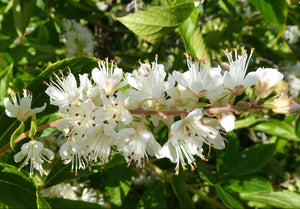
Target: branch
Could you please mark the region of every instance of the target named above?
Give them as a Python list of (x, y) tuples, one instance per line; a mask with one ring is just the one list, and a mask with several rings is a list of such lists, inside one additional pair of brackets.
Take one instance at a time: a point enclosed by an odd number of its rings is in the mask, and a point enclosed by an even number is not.
[[(51, 122), (47, 124), (42, 125), (38, 127), (37, 128), (37, 132), (51, 127), (55, 127), (58, 123), (61, 120), (56, 120), (58, 121)], [(14, 143), (16, 144), (18, 142), (22, 140), (28, 136), (30, 131), (29, 129), (27, 132), (25, 132), (18, 137), (15, 141)], [(0, 149), (0, 154), (7, 150), (8, 148), (9, 150), (10, 144), (11, 143), (8, 143)]]

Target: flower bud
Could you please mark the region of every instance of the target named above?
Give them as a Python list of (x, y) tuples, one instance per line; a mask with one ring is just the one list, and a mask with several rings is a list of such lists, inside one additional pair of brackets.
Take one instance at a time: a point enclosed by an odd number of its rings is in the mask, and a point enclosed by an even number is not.
[(276, 107), (272, 111), (276, 113), (287, 114), (295, 112), (299, 113), (300, 111), (300, 106), (299, 101), (296, 101), (296, 98), (292, 97), (288, 98), (278, 98), (274, 100), (272, 104)]

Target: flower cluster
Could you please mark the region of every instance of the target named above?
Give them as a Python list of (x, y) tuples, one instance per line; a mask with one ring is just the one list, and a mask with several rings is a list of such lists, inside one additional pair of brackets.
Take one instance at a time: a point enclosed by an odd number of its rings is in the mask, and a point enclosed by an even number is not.
[(74, 20), (68, 20), (63, 24), (64, 30), (64, 32), (62, 36), (62, 40), (65, 44), (67, 49), (67, 55), (68, 57), (79, 56), (84, 56), (82, 55), (88, 56), (92, 56), (94, 50), (93, 35), (89, 29), (85, 26), (79, 23)]
[[(79, 75), (79, 85), (70, 69), (64, 74), (61, 70), (60, 75), (54, 74), (55, 78), (50, 78), (46, 92), (50, 98), (50, 104), (57, 106), (65, 116), (56, 126), (64, 135), (67, 139), (60, 149), (59, 153), (64, 164), (71, 163), (71, 171), (77, 174), (79, 169), (91, 168), (91, 164), (100, 160), (103, 164), (108, 159), (112, 147), (122, 153), (128, 165), (133, 165), (145, 169), (145, 163), (151, 155), (160, 158), (167, 158), (176, 163), (175, 174), (179, 173), (180, 166), (185, 170), (188, 163), (193, 171), (197, 166), (195, 156), (207, 161), (206, 155), (203, 151), (204, 146), (208, 146), (210, 152), (211, 147), (217, 149), (225, 149), (225, 140), (220, 133), (233, 130), (235, 126), (235, 114), (252, 109), (271, 109), (279, 113), (296, 112), (300, 110), (300, 105), (292, 99), (286, 96), (287, 86), (282, 82), (283, 76), (277, 69), (263, 68), (247, 73), (250, 59), (254, 49), (251, 49), (249, 57), (246, 50), (242, 47), (240, 55), (237, 48), (233, 53), (228, 50), (224, 50), (229, 62), (224, 64), (226, 70), (222, 70), (220, 66), (216, 67), (210, 67), (205, 60), (194, 60), (186, 54), (188, 71), (182, 73), (177, 71), (167, 75), (163, 64), (158, 64), (156, 56), (155, 61), (142, 63), (133, 72), (124, 74), (122, 69), (117, 67), (114, 61), (105, 60), (99, 62), (99, 67), (92, 69), (92, 78), (87, 74)], [(149, 128), (151, 122), (155, 127), (160, 121), (164, 121), (170, 128), (168, 141), (164, 144), (159, 143)], [(236, 96), (244, 96), (244, 100), (238, 101)], [(248, 87), (253, 87), (251, 91), (244, 92)], [(149, 115), (151, 119), (145, 119)]]

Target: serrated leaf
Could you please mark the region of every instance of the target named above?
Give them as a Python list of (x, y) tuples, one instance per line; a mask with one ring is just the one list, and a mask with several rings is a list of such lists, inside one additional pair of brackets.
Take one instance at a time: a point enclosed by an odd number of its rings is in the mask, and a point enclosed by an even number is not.
[(229, 166), (225, 168), (226, 170), (224, 174), (226, 175), (233, 176), (241, 176), (250, 174), (255, 172), (259, 170), (264, 167), (267, 163), (271, 159), (276, 148), (276, 144), (257, 144), (257, 145), (247, 148), (238, 154), (236, 158), (231, 160), (233, 161), (232, 162)]
[(241, 177), (238, 177), (232, 178), (227, 181), (228, 183), (228, 187), (234, 191), (240, 193), (252, 193), (269, 192), (273, 191), (272, 186), (269, 181), (264, 178), (265, 177), (257, 176), (245, 176)]
[(288, 8), (287, 10), (287, 4), (285, 0), (276, 0), (276, 4), (274, 4), (274, 1), (270, 0), (252, 0), (251, 2), (261, 13), (265, 19), (267, 23), (278, 27), (279, 29), (278, 37), (280, 37), (284, 31), (286, 22)]
[(186, 20), (194, 9), (195, 8), (193, 2), (185, 2), (174, 6), (168, 6), (154, 7), (146, 11), (143, 11), (125, 16), (117, 19), (128, 28), (136, 34), (140, 36), (144, 39), (152, 43), (154, 43), (167, 34), (171, 32)]
[(257, 202), (265, 203), (265, 204), (280, 208), (299, 208), (300, 202), (300, 195), (297, 193), (286, 190), (281, 191), (267, 193), (249, 194), (242, 193), (240, 194), (240, 198), (244, 200), (256, 201)]
[(234, 197), (220, 186), (221, 185), (219, 185), (215, 187), (218, 194), (218, 195), (225, 205), (226, 204), (229, 208), (233, 208), (238, 209), (243, 208), (242, 204)]
[(269, 119), (268, 121), (264, 121), (256, 124), (250, 127), (250, 128), (255, 130), (257, 131), (261, 131), (267, 133), (271, 135), (279, 136), (279, 137), (291, 140), (300, 141), (300, 138), (297, 137), (293, 126), (284, 122), (274, 119)]
[(10, 138), (10, 146), (12, 150), (14, 150), (15, 144), (16, 139), (22, 134), (23, 134), (25, 129), (25, 125), (24, 122), (21, 122), (17, 129), (14, 131)]
[(36, 208), (36, 187), (32, 182), (29, 177), (20, 171), (15, 167), (4, 163), (0, 163), (0, 201), (6, 204), (10, 208)]
[(149, 187), (147, 189), (139, 201), (137, 205), (137, 208), (156, 208), (158, 209), (163, 208), (167, 208), (167, 203), (165, 199), (163, 194), (164, 192), (164, 184), (160, 182), (156, 182), (158, 183), (153, 184)]
[(31, 120), (31, 126), (29, 134), (29, 137), (34, 137), (36, 133), (37, 129), (37, 123), (35, 111), (32, 115)]
[(73, 200), (60, 198), (45, 198), (45, 199), (49, 204), (52, 208), (62, 208), (66, 209), (71, 208), (69, 209), (80, 208), (107, 208), (98, 204), (87, 202), (77, 200)]
[(178, 199), (181, 208), (195, 208), (195, 206), (185, 186), (185, 173), (181, 172), (178, 176), (173, 175), (171, 183), (173, 191)]

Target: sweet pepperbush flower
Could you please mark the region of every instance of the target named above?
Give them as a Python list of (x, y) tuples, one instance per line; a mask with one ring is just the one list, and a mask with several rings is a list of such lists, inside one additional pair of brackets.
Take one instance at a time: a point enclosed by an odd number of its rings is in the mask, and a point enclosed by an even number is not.
[(137, 69), (139, 70), (135, 70), (131, 73), (126, 73), (125, 77), (129, 84), (136, 89), (141, 93), (141, 98), (148, 99), (157, 99), (161, 97), (165, 91), (168, 91), (173, 88), (175, 84), (175, 80), (171, 77), (169, 76), (167, 81), (164, 81), (166, 74), (164, 67), (165, 66), (161, 64), (157, 64), (157, 55), (155, 61), (156, 62), (153, 62), (151, 66), (149, 63), (141, 63), (141, 66)]
[(283, 78), (284, 77), (282, 73), (280, 73), (277, 69), (271, 68), (258, 68), (256, 72), (258, 73), (259, 79), (256, 85), (255, 86), (255, 94), (261, 96), (259, 97), (264, 98), (268, 96), (274, 89), (273, 87), (275, 86), (277, 82), (281, 81)]
[(101, 89), (104, 89), (107, 95), (112, 96), (115, 92), (117, 90), (127, 85), (127, 81), (121, 81), (123, 77), (123, 73), (122, 69), (117, 67), (118, 66), (114, 66), (114, 61), (111, 61), (110, 67), (109, 68), (108, 57), (105, 62), (100, 60), (99, 65), (99, 69), (95, 67), (92, 71), (92, 77), (93, 79), (98, 85)]
[(69, 75), (65, 76), (60, 69), (61, 77), (58, 77), (54, 72), (53, 74), (56, 78), (56, 83), (51, 77), (50, 79), (50, 83), (44, 82), (48, 87), (45, 93), (49, 95), (50, 97), (50, 104), (52, 104), (58, 106), (65, 104), (75, 104), (78, 102), (79, 96), (79, 90), (77, 87), (77, 82), (73, 74), (72, 74), (70, 68), (67, 74)]
[(19, 121), (24, 122), (34, 113), (38, 113), (43, 111), (46, 107), (46, 103), (41, 107), (33, 109), (31, 109), (32, 95), (33, 94), (29, 91), (25, 89), (23, 91), (23, 96), (21, 99), (19, 92), (11, 95), (11, 96), (13, 103), (10, 102), (9, 98), (5, 98), (4, 100), (4, 104), (6, 109), (5, 111), (8, 116), (11, 117), (16, 117)]
[(23, 168), (26, 165), (30, 163), (30, 177), (32, 177), (34, 173), (34, 169), (35, 169), (39, 171), (42, 176), (44, 172), (42, 165), (43, 162), (53, 160), (54, 156), (54, 153), (50, 150), (44, 147), (43, 143), (40, 142), (35, 140), (31, 140), (31, 141), (22, 145), (21, 150), (21, 151), (14, 155), (14, 159), (16, 163), (20, 162), (21, 160), (25, 158), (24, 162), (21, 164), (19, 169)]
[(178, 175), (180, 163), (184, 170), (186, 169), (185, 165), (185, 158), (186, 158), (193, 171), (196, 167), (195, 160), (193, 155), (198, 155), (201, 159), (206, 160), (202, 152), (202, 147), (203, 143), (207, 144), (211, 147), (218, 149), (225, 149), (224, 138), (220, 134), (218, 130), (219, 126), (217, 120), (208, 118), (206, 119), (202, 119), (203, 114), (201, 109), (197, 108), (188, 114), (187, 117), (172, 124), (170, 133), (171, 137), (168, 142), (164, 145), (160, 151), (159, 158), (165, 157), (169, 158), (173, 162), (177, 164), (175, 168), (175, 174)]
[(257, 82), (258, 78), (258, 73), (256, 72), (251, 72), (246, 75), (247, 70), (249, 63), (250, 60), (253, 53), (254, 49), (251, 49), (251, 52), (248, 59), (247, 51), (242, 46), (241, 51), (242, 49), (241, 55), (237, 55), (237, 49), (234, 49), (235, 53), (235, 60), (233, 60), (232, 54), (233, 53), (228, 51), (230, 50), (225, 50), (224, 52), (228, 59), (229, 63), (230, 64), (224, 63), (230, 69), (224, 73), (224, 85), (231, 90), (237, 95), (239, 95), (243, 93), (244, 89), (253, 85)]

